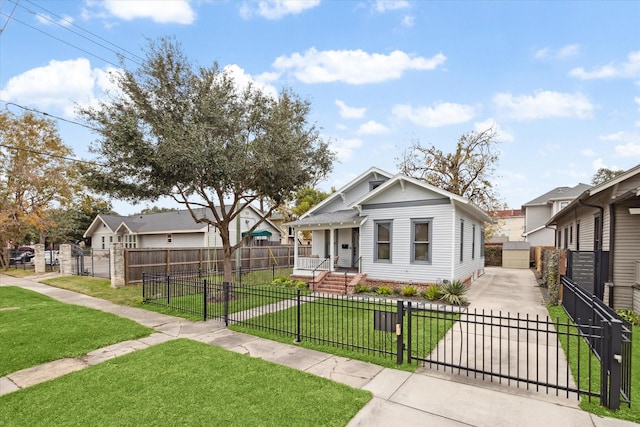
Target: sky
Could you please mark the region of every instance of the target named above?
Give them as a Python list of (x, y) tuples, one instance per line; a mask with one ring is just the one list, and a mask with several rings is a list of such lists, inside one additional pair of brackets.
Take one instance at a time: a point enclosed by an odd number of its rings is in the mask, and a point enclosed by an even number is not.
[[(57, 122), (60, 136), (80, 160), (94, 158), (88, 148), (98, 137), (81, 125), (75, 109), (105, 98), (110, 85), (108, 74), (123, 67), (137, 70), (150, 40), (168, 36), (175, 37), (193, 63), (209, 67), (215, 62), (232, 73), (239, 85), (251, 81), (271, 94), (288, 88), (311, 102), (310, 120), (339, 157), (329, 177), (318, 186), (322, 189), (339, 188), (373, 166), (397, 174), (400, 158), (414, 142), (452, 153), (461, 135), (491, 127), (498, 132), (499, 162), (492, 182), (507, 207), (514, 209), (559, 186), (587, 185), (600, 167), (625, 170), (640, 164), (640, 1), (355, 1), (341, 0), (253, 1), (89, 0), (82, 1), (0, 0), (0, 107), (21, 115), (26, 108), (44, 113)], [(134, 205), (111, 199), (115, 211), (126, 216), (155, 205), (175, 207), (167, 201)]]

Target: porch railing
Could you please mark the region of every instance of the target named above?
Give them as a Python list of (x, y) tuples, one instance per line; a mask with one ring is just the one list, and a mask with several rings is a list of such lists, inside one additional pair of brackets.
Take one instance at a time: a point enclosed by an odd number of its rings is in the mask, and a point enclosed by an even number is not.
[(329, 258), (309, 257), (298, 257), (296, 261), (296, 269), (301, 270), (311, 270), (309, 271), (318, 270), (330, 270), (330, 263), (326, 260)]

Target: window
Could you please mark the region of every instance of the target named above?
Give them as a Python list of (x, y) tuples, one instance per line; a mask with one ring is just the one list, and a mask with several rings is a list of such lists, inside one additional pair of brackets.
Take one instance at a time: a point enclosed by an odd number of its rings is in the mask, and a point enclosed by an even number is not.
[(473, 225), (472, 226), (472, 251), (471, 255), (472, 259), (475, 259), (476, 238), (476, 228), (475, 224)]
[(105, 236), (102, 236), (101, 239), (101, 245), (102, 249), (105, 249)]
[(579, 251), (580, 249), (580, 224), (578, 221), (576, 224), (576, 251)]
[(432, 223), (432, 219), (413, 219), (412, 224), (411, 237), (412, 241), (411, 254), (411, 262), (416, 263), (431, 263), (431, 243)]
[(569, 244), (573, 244), (573, 224), (572, 224), (569, 229)]
[(464, 219), (461, 219), (460, 222), (460, 262), (464, 262)]
[(167, 243), (171, 243), (172, 241), (172, 234), (167, 234)]
[(136, 235), (132, 235), (128, 234), (124, 236), (125, 238), (125, 248), (136, 248)]
[(556, 235), (556, 248), (559, 249), (561, 248), (562, 238), (561, 230), (557, 230)]
[(392, 221), (374, 221), (374, 243), (375, 241), (374, 250), (374, 261), (391, 262), (391, 248), (392, 226)]
[(113, 236), (109, 236), (109, 243), (113, 243)]
[(294, 228), (292, 227), (288, 227), (288, 236), (291, 237), (295, 236)]
[(564, 230), (564, 244), (563, 248), (566, 249), (568, 249), (569, 237), (568, 238), (569, 234), (568, 227), (565, 227)]
[(601, 221), (599, 216), (595, 216), (597, 217), (594, 217), (594, 248), (592, 248), (596, 251), (601, 249), (600, 234)]
[(384, 180), (378, 180), (374, 181), (370, 181), (369, 184), (369, 191), (371, 191), (375, 189), (385, 182)]

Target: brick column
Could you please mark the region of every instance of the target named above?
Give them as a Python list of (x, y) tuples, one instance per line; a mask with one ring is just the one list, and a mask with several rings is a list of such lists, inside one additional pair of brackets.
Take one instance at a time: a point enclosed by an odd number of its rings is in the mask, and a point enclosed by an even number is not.
[(124, 244), (116, 242), (110, 245), (110, 257), (109, 261), (110, 265), (111, 287), (116, 288), (122, 287), (126, 285), (125, 280), (125, 271)]
[(36, 274), (44, 273), (46, 271), (45, 260), (45, 252), (44, 248), (45, 248), (44, 244), (35, 244), (35, 256), (32, 261), (34, 265), (34, 269)]

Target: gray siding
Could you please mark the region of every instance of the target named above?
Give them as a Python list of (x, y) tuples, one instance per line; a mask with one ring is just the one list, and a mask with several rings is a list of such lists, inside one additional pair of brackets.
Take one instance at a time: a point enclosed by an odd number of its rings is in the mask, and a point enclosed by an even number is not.
[[(480, 233), (483, 225), (469, 216), (458, 210), (455, 215), (455, 247), (454, 270), (453, 279), (462, 279), (473, 275), (484, 268), (484, 255), (480, 249)], [(475, 225), (476, 242), (475, 247), (475, 255), (472, 256), (473, 243), (472, 236), (473, 225)], [(460, 239), (463, 238), (463, 261), (460, 263)], [(461, 236), (461, 228), (460, 223), (464, 219), (464, 237)]]
[(614, 308), (631, 308), (633, 304), (632, 286), (635, 282), (636, 267), (635, 263), (640, 259), (640, 215), (631, 215), (628, 210), (629, 204), (623, 204), (615, 207), (616, 232), (614, 234), (615, 244), (612, 263), (613, 267), (613, 281), (615, 286), (614, 293)]
[[(369, 181), (375, 181), (373, 175), (369, 175), (348, 190), (345, 194), (344, 202), (340, 195), (336, 195), (334, 200), (322, 207), (317, 211), (314, 212), (314, 214), (324, 213), (345, 210), (355, 201), (370, 191), (369, 186)], [(378, 176), (378, 180), (386, 180), (388, 179)]]
[[(439, 279), (452, 280), (453, 231), (452, 226), (453, 214), (451, 205), (437, 205), (410, 209), (400, 208), (374, 209), (362, 213), (369, 217), (361, 229), (361, 242), (360, 253), (362, 257), (363, 271), (367, 273), (369, 278), (396, 280), (410, 282), (435, 282)], [(431, 255), (432, 259), (430, 264), (414, 264), (410, 262), (411, 252), (411, 219), (433, 218), (432, 229)], [(374, 262), (374, 220), (393, 220), (392, 231), (392, 263)]]
[(205, 244), (205, 233), (185, 233), (183, 234), (171, 233), (171, 243), (167, 242), (167, 233), (163, 234), (145, 235), (142, 243), (138, 242), (138, 248), (173, 248), (196, 247), (203, 247)]

